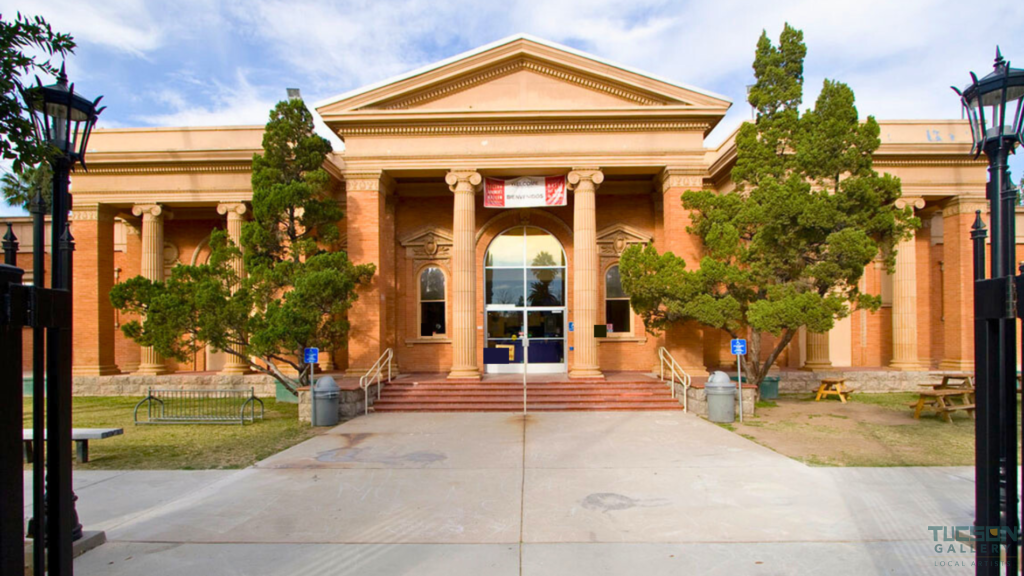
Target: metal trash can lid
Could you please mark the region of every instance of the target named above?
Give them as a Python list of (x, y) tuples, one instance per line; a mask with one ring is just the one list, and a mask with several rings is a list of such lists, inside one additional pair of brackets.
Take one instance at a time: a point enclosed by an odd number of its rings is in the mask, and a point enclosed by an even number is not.
[(711, 387), (715, 388), (720, 387), (735, 388), (735, 384), (725, 372), (721, 371), (716, 371), (711, 374), (704, 387)]
[(340, 388), (332, 376), (327, 375), (318, 378), (313, 388), (316, 395), (336, 393), (340, 392)]

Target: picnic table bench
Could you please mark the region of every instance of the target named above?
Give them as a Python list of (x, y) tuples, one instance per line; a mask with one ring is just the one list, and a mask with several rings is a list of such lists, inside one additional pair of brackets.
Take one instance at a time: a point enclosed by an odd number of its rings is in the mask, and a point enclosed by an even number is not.
[[(957, 411), (967, 411), (973, 419), (975, 410), (974, 395), (974, 388), (954, 387), (940, 388), (936, 387), (930, 390), (920, 390), (920, 396), (917, 402), (909, 406), (915, 409), (914, 419), (920, 419), (921, 413), (926, 406), (933, 409), (948, 422), (952, 423), (951, 413)], [(960, 398), (961, 403), (957, 404), (952, 400)]]
[[(78, 463), (87, 463), (89, 460), (89, 440), (99, 440), (123, 434), (123, 429), (119, 428), (74, 428), (72, 431), (72, 439), (76, 445), (76, 454)], [(26, 462), (31, 462), (32, 458), (34, 437), (34, 431), (31, 429), (23, 429), (23, 439)]]
[(822, 378), (821, 383), (817, 391), (815, 401), (819, 401), (824, 397), (832, 395), (838, 396), (842, 403), (846, 403), (850, 394), (856, 390), (846, 387), (846, 378)]

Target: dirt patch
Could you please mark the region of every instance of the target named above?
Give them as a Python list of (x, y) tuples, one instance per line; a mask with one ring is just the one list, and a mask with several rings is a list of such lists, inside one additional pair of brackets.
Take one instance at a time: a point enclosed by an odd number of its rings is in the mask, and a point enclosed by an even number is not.
[(846, 405), (832, 399), (816, 402), (806, 394), (782, 396), (773, 406), (764, 402), (757, 408), (757, 416), (735, 424), (735, 432), (793, 458), (815, 465), (844, 466), (933, 466), (974, 465), (974, 421), (963, 412), (954, 416), (952, 425), (929, 413), (916, 421), (909, 405), (917, 397), (911, 393), (854, 395)]

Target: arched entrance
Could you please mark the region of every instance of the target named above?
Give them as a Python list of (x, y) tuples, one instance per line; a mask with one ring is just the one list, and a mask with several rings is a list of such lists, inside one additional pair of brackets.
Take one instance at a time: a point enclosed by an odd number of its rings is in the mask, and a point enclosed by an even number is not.
[(484, 268), (484, 298), (486, 322), (486, 347), (508, 349), (513, 359), (509, 364), (489, 364), (485, 366), (486, 373), (521, 373), (523, 369), (523, 338), (529, 342), (530, 373), (566, 373), (566, 257), (561, 244), (553, 234), (534, 226), (516, 226), (505, 231), (492, 241), (485, 255)]

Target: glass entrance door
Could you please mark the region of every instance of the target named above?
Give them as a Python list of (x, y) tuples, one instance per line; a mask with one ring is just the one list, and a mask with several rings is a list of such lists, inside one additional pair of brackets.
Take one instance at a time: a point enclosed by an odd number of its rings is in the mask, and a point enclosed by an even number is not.
[(521, 226), (505, 231), (492, 242), (485, 257), (484, 287), (486, 323), (486, 347), (508, 350), (510, 364), (487, 364), (484, 370), (489, 373), (522, 373), (524, 360), (523, 341), (528, 342), (530, 373), (554, 373), (566, 371), (566, 342), (565, 285), (566, 259), (560, 243), (553, 235), (539, 228), (527, 226)]

